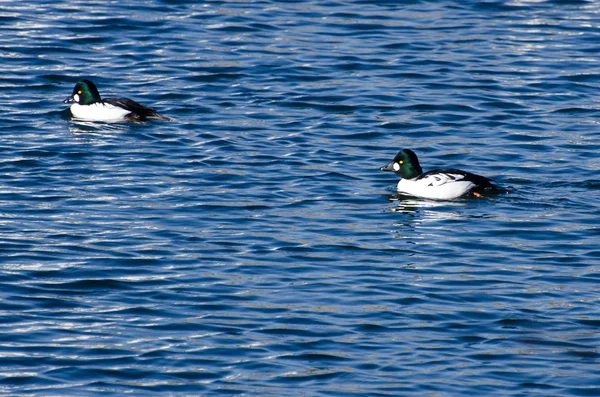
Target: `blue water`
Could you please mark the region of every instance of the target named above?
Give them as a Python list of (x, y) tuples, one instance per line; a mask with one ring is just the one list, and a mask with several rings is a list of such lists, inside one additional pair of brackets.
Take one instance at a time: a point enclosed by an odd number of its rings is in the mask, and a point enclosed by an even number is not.
[[(271, 1), (237, 2), (133, 1), (105, 2), (62, 1), (0, 2), (0, 394), (14, 396), (469, 396), (600, 396), (600, 234), (598, 224), (600, 209), (600, 3), (589, 1)], [(438, 202), (395, 196), (396, 175), (378, 171), (402, 148), (412, 148), (420, 157), (423, 168), (456, 167), (490, 177), (509, 192), (488, 198)], [(174, 118), (175, 122), (101, 124), (72, 121), (63, 102), (80, 78), (91, 78), (104, 96), (130, 97)]]

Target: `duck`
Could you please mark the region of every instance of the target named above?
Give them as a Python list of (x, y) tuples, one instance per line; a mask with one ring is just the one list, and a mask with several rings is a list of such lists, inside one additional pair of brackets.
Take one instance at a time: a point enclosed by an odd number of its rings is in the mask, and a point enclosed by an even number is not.
[(436, 200), (450, 200), (471, 195), (479, 198), (484, 197), (483, 192), (492, 189), (496, 189), (492, 179), (458, 169), (439, 169), (423, 172), (416, 154), (411, 149), (401, 149), (390, 163), (380, 168), (381, 171), (394, 172), (402, 178), (398, 183), (397, 188), (399, 193), (415, 197)]
[(157, 113), (155, 109), (148, 107), (128, 98), (101, 98), (98, 90), (95, 84), (91, 80), (83, 79), (76, 84), (71, 95), (62, 102), (67, 103), (71, 103), (70, 110), (73, 116), (77, 119), (88, 121), (116, 122), (120, 121), (143, 122), (149, 120), (153, 120), (172, 121), (169, 117), (163, 116)]

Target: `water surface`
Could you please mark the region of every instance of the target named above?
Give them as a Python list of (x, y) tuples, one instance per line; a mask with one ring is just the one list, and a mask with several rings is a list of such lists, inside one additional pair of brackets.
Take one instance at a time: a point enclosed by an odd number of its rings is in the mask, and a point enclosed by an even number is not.
[[(117, 3), (38, 1), (0, 3), (0, 283), (0, 393), (13, 396), (164, 395), (317, 396), (451, 396), (479, 394), (490, 396), (594, 396), (600, 394), (599, 277), (600, 128), (598, 122), (600, 6), (588, 1), (237, 2), (123, 1)], [(378, 171), (401, 148), (412, 148), (420, 157), (423, 168), (456, 167), (490, 177), (510, 192), (488, 198), (440, 202), (395, 197), (396, 176)], [(170, 123), (116, 124), (84, 123), (71, 120), (62, 101), (81, 77), (94, 80), (103, 96), (127, 96), (177, 120)]]

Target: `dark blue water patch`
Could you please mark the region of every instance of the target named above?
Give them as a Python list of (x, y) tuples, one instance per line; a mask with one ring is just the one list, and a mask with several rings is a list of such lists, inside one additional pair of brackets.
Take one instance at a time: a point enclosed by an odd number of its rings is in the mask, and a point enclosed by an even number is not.
[[(380, 124), (378, 127), (391, 130), (408, 130), (412, 131), (419, 130), (424, 130), (434, 125), (430, 123), (419, 123), (409, 119), (403, 122), (385, 122)], [(425, 135), (437, 135), (434, 133), (427, 133), (426, 131)]]
[(338, 104), (326, 104), (306, 102), (301, 100), (296, 100), (292, 101), (280, 102), (277, 106), (296, 108), (301, 109), (305, 108), (314, 109), (320, 110), (326, 112), (345, 113), (349, 113), (355, 111), (358, 107), (348, 105)]
[(483, 103), (480, 106), (488, 108), (501, 109), (506, 111), (523, 110), (528, 109), (525, 105), (513, 102), (501, 101), (497, 101), (493, 102), (489, 102)]
[(403, 110), (415, 111), (430, 112), (439, 112), (443, 111), (454, 112), (466, 112), (470, 113), (473, 112), (477, 112), (478, 110), (468, 106), (451, 104), (443, 104), (445, 105), (437, 104), (418, 104), (416, 105), (412, 105), (401, 108)]
[(207, 74), (200, 75), (198, 74), (186, 77), (186, 80), (193, 82), (209, 83), (218, 81), (223, 80), (235, 80), (244, 78), (244, 74), (234, 73), (233, 71), (224, 72)]
[(577, 73), (566, 75), (559, 76), (561, 80), (562, 79), (574, 82), (593, 82), (591, 83), (597, 82), (600, 77), (600, 75), (596, 73), (591, 73), (587, 72), (589, 73)]
[(593, 115), (598, 114), (599, 110), (600, 109), (592, 108), (560, 108), (553, 111), (556, 113), (563, 113), (584, 114), (591, 114)]

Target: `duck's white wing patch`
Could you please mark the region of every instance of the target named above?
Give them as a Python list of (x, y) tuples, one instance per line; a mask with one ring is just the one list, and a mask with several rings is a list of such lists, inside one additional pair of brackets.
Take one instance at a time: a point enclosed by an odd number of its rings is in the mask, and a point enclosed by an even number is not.
[(73, 116), (79, 119), (93, 121), (103, 121), (107, 122), (116, 121), (122, 121), (126, 115), (130, 113), (130, 111), (107, 103), (96, 103), (89, 105), (79, 105), (78, 103), (74, 103), (70, 109)]
[(462, 174), (444, 173), (437, 173), (428, 175), (418, 180), (419, 182), (424, 184), (428, 186), (441, 186), (445, 184), (450, 183), (457, 182), (462, 180), (466, 177)]

